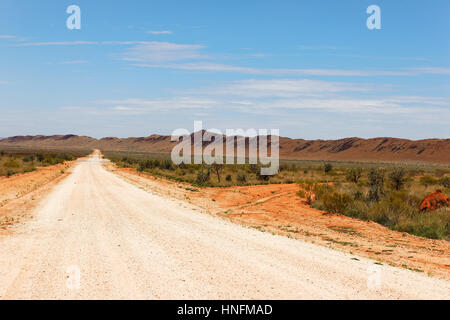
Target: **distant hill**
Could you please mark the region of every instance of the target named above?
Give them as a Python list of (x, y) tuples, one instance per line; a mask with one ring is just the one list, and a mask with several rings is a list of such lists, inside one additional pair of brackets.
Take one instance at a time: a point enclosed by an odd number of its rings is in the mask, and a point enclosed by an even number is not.
[[(308, 140), (280, 137), (280, 158), (285, 159), (308, 160), (368, 161), (395, 162), (401, 161), (416, 162), (425, 162), (445, 164), (450, 164), (450, 139), (440, 139), (412, 140), (393, 138), (374, 138), (370, 139), (354, 138), (348, 138), (336, 140)], [(108, 137), (100, 139), (85, 136), (69, 135), (60, 135), (46, 136), (38, 135), (36, 136), (18, 136), (0, 139), (0, 148), (13, 148), (18, 147), (22, 148), (45, 149), (92, 149), (96, 148), (105, 151), (127, 151), (161, 153), (169, 153), (177, 142), (171, 142), (170, 136), (158, 135), (152, 135), (147, 137), (127, 138)]]

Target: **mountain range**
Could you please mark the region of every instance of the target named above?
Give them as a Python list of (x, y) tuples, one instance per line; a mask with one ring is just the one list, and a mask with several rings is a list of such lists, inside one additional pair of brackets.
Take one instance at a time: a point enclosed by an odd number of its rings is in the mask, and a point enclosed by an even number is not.
[[(437, 139), (411, 140), (385, 137), (366, 139), (353, 137), (335, 140), (315, 140), (293, 139), (285, 137), (279, 137), (280, 159), (308, 160), (364, 161), (377, 162), (421, 162), (445, 164), (450, 164), (450, 139)], [(109, 137), (98, 139), (86, 136), (68, 135), (58, 135), (46, 136), (42, 135), (30, 136), (17, 136), (0, 139), (0, 148), (59, 149), (57, 150), (70, 149), (75, 150), (98, 149), (105, 151), (127, 151), (134, 152), (169, 153), (178, 142), (171, 142), (171, 136), (159, 135), (155, 134), (147, 137), (137, 137), (123, 138)], [(248, 138), (237, 137), (240, 139), (244, 139), (248, 142)]]

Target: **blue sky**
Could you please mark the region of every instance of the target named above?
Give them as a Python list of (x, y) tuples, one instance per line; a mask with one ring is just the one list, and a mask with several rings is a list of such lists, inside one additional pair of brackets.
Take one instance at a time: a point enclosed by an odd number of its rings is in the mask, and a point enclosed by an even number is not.
[[(279, 129), (282, 136), (310, 139), (334, 139), (351, 136), (368, 137), (390, 136), (415, 139), (430, 138), (449, 138), (450, 110), (450, 2), (445, 0), (425, 1), (402, 0), (390, 1), (345, 0), (341, 1), (115, 1), (50, 0), (43, 1), (1, 0), (0, 9), (0, 137), (31, 134), (77, 134), (97, 137), (112, 136), (146, 136), (154, 133), (169, 134), (176, 128), (193, 129), (193, 120), (202, 120), (205, 128), (256, 128)], [(66, 8), (73, 3), (81, 8), (81, 30), (69, 30), (66, 26)], [(366, 25), (368, 5), (377, 4), (381, 10), (381, 30), (369, 30)]]

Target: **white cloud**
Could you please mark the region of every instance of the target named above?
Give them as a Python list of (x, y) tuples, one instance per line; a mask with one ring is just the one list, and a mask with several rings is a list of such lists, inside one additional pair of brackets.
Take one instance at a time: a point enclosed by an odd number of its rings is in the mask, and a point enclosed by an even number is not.
[(195, 71), (213, 71), (234, 72), (252, 74), (252, 73), (256, 74), (257, 69), (227, 65), (213, 63), (203, 62), (199, 62), (197, 63), (171, 64), (134, 64), (134, 66), (142, 67), (170, 69), (192, 70)]
[(154, 124), (159, 128), (185, 127), (191, 125), (193, 119), (202, 119), (211, 127), (223, 128), (244, 127), (270, 128), (277, 127), (283, 129), (283, 135), (292, 136), (306, 135), (312, 138), (355, 136), (383, 136), (387, 135), (396, 136), (426, 137), (435, 136), (447, 137), (444, 129), (450, 120), (450, 98), (445, 97), (391, 94), (393, 91), (385, 91), (383, 86), (379, 86), (347, 82), (321, 81), (306, 79), (273, 79), (263, 80), (247, 79), (249, 80), (234, 81), (198, 90), (185, 91), (176, 93), (171, 97), (165, 98), (147, 97), (122, 99), (108, 99), (92, 101), (85, 107), (66, 107), (63, 113), (71, 122), (83, 115), (92, 120), (114, 122), (123, 127), (124, 136), (130, 135), (130, 128), (138, 130), (144, 126)]
[(191, 91), (194, 93), (234, 96), (238, 96), (252, 98), (275, 97), (287, 97), (310, 96), (322, 96), (325, 94), (334, 94), (342, 92), (366, 92), (373, 88), (371, 86), (352, 83), (340, 82), (335, 82), (305, 79), (278, 79), (262, 80), (251, 79), (235, 81), (229, 84), (212, 88), (207, 88), (203, 90)]
[(154, 35), (171, 34), (173, 33), (173, 32), (169, 30), (165, 30), (155, 31), (151, 30), (153, 31), (148, 31), (146, 32)]
[(54, 41), (50, 42), (26, 42), (13, 45), (20, 47), (60, 46), (80, 46), (89, 45), (93, 46), (98, 45), (116, 45), (133, 46), (126, 51), (123, 58), (124, 60), (146, 62), (159, 62), (185, 60), (200, 59), (209, 59), (209, 57), (199, 52), (205, 46), (194, 44), (179, 44), (167, 42), (147, 41)]
[(381, 95), (385, 87), (358, 83), (324, 81), (305, 79), (281, 79), (259, 80), (251, 79), (236, 81), (223, 85), (192, 91), (190, 93), (212, 97), (220, 105), (236, 107), (241, 112), (259, 113), (284, 109), (304, 109), (328, 111), (342, 113), (368, 113), (397, 114), (441, 112), (445, 115), (450, 113), (450, 98), (423, 96)]
[[(218, 72), (232, 72), (244, 74), (276, 76), (330, 76), (353, 77), (392, 76), (415, 76), (428, 74), (437, 75), (450, 75), (450, 67), (419, 67), (388, 70), (346, 69), (333, 69), (311, 68), (307, 69), (295, 68), (256, 68), (200, 61), (187, 63), (168, 63), (160, 64), (163, 62), (186, 60), (199, 60), (210, 59), (211, 57), (199, 52), (206, 46), (195, 44), (180, 44), (167, 42), (149, 41), (56, 41), (28, 42), (16, 43), (12, 46), (67, 46), (90, 45), (116, 45), (135, 46), (128, 49), (123, 59), (129, 61), (142, 62), (133, 66), (141, 67), (203, 71)], [(340, 49), (340, 47), (328, 46), (300, 46), (301, 49), (309, 50), (324, 49)], [(388, 57), (384, 59), (421, 60), (421, 58), (399, 57)], [(168, 34), (172, 32), (168, 30), (148, 32), (158, 34)], [(0, 38), (9, 39), (16, 39), (16, 36), (2, 35)], [(256, 57), (262, 57), (267, 56), (267, 54), (252, 54)]]
[(390, 100), (395, 102), (405, 104), (423, 105), (436, 106), (441, 106), (450, 107), (450, 103), (449, 99), (447, 99), (440, 97), (408, 96), (394, 96), (390, 98)]
[(58, 63), (58, 64), (65, 65), (83, 64), (85, 64), (89, 62), (86, 60), (72, 60), (70, 61), (63, 61)]
[(419, 119), (425, 114), (439, 114), (440, 120), (447, 118), (450, 122), (450, 107), (439, 107), (427, 105), (417, 106), (406, 103), (400, 103), (390, 97), (378, 98), (327, 97), (321, 98), (300, 98), (254, 100), (250, 103), (234, 106), (236, 110), (242, 113), (256, 114), (275, 115), (279, 116), (292, 114), (293, 110), (302, 110), (317, 111), (324, 116), (329, 116), (333, 114), (347, 114), (350, 118), (357, 114), (364, 115), (368, 114), (375, 115), (397, 115), (401, 118), (395, 118), (398, 120), (408, 117), (414, 117)]
[(337, 50), (344, 49), (348, 49), (350, 48), (337, 46), (318, 45), (300, 45), (298, 48), (302, 50)]
[(421, 73), (425, 73), (424, 71), (412, 70), (407, 69), (403, 70), (384, 71), (380, 70), (368, 70), (324, 69), (294, 69), (272, 68), (254, 68), (204, 62), (197, 62), (193, 63), (171, 64), (147, 64), (143, 63), (139, 64), (134, 64), (134, 66), (141, 67), (158, 68), (175, 69), (199, 71), (237, 72), (236, 73), (259, 75), (282, 76), (330, 76), (359, 77), (382, 76), (408, 76), (417, 75)]
[(405, 61), (409, 60), (416, 61), (430, 61), (430, 59), (415, 57), (397, 57), (369, 56), (353, 54), (329, 54), (332, 56), (342, 57), (353, 58), (367, 59), (384, 60), (397, 60), (401, 61), (405, 60)]
[(418, 73), (423, 74), (433, 74), (450, 75), (450, 68), (446, 67), (421, 67), (417, 68), (411, 68)]
[(131, 45), (148, 44), (153, 43), (148, 41), (45, 41), (41, 42), (24, 42), (19, 44), (13, 45), (18, 47), (39, 46), (66, 46), (89, 45)]
[(273, 54), (265, 53), (254, 53), (252, 54), (248, 54), (248, 56), (258, 58), (262, 58), (269, 57), (273, 56)]
[(343, 113), (351, 113), (355, 112), (362, 113), (379, 113), (390, 114), (407, 113), (411, 111), (410, 108), (404, 108), (403, 106), (388, 99), (383, 99), (331, 98), (318, 98), (312, 99), (298, 98), (296, 99), (273, 100), (259, 105), (260, 108), (277, 109), (281, 108), (294, 109), (301, 109), (322, 110)]
[(143, 44), (140, 44), (128, 50), (123, 60), (136, 61), (160, 62), (169, 61), (199, 59), (209, 58), (198, 51), (205, 46), (193, 44), (178, 44), (166, 42), (148, 42)]
[(135, 114), (181, 110), (203, 110), (209, 112), (218, 112), (226, 110), (241, 113), (268, 114), (279, 115), (287, 113), (291, 110), (303, 110), (318, 111), (328, 113), (356, 114), (413, 115), (418, 117), (422, 114), (435, 113), (441, 115), (441, 119), (450, 116), (450, 99), (441, 97), (404, 95), (386, 95), (384, 86), (346, 82), (328, 81), (305, 79), (271, 79), (267, 80), (250, 79), (231, 82), (216, 86), (181, 92), (171, 98), (162, 98), (146, 99), (138, 98), (98, 100), (93, 102), (97, 106), (106, 106), (108, 111)]
[(162, 98), (156, 99), (150, 99), (132, 98), (126, 99), (100, 100), (94, 101), (95, 104), (100, 105), (105, 105), (111, 108), (111, 110), (121, 112), (137, 114), (151, 113), (157, 111), (171, 111), (185, 109), (191, 110), (196, 109), (210, 109), (217, 106), (217, 101), (209, 98), (187, 97), (176, 97), (164, 99)]
[(123, 106), (117, 105), (118, 106), (114, 106), (113, 109), (113, 110), (118, 111), (134, 111), (134, 109), (130, 107)]
[(30, 46), (65, 46), (86, 45), (96, 45), (100, 44), (100, 42), (94, 41), (54, 41), (50, 42), (26, 42), (14, 45), (19, 47)]
[(6, 81), (0, 81), (0, 85), (4, 84), (8, 84), (8, 82)]
[[(97, 105), (106, 105), (111, 111), (129, 114), (149, 114), (157, 112), (180, 110), (203, 110), (214, 114), (226, 110), (232, 111), (241, 114), (256, 114), (275, 115), (279, 116), (297, 110), (319, 111), (326, 115), (338, 113), (351, 115), (356, 114), (369, 114), (411, 116), (420, 117), (424, 114), (433, 113), (440, 114), (440, 118), (450, 117), (450, 100), (438, 97), (400, 96), (373, 97), (366, 95), (370, 92), (366, 88), (348, 83), (317, 81), (309, 80), (250, 80), (238, 81), (231, 84), (205, 90), (191, 91), (192, 96), (187, 96), (162, 99), (142, 99), (136, 98), (113, 100), (100, 100), (93, 102)], [(359, 96), (349, 96), (348, 94), (356, 91)]]
[(105, 45), (131, 45), (146, 44), (151, 42), (145, 41), (103, 41), (98, 44)]

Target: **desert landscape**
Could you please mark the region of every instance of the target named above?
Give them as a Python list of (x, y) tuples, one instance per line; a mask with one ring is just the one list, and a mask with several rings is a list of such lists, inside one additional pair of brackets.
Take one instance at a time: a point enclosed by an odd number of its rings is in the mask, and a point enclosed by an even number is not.
[[(23, 171), (1, 177), (0, 237), (3, 253), (1, 261), (0, 297), (4, 299), (28, 298), (63, 299), (131, 298), (140, 299), (206, 299), (261, 299), (268, 296), (283, 299), (386, 299), (447, 299), (450, 291), (449, 207), (431, 211), (417, 211), (416, 215), (427, 216), (420, 224), (430, 223), (425, 234), (414, 235), (415, 230), (395, 230), (398, 226), (384, 226), (370, 219), (360, 219), (332, 210), (316, 207), (308, 197), (305, 177), (313, 177), (323, 186), (325, 176), (327, 185), (349, 185), (348, 173), (352, 172), (352, 163), (326, 162), (281, 163), (280, 173), (262, 181), (248, 168), (246, 181), (239, 181), (239, 173), (224, 165), (217, 177), (212, 168), (198, 166), (191, 181), (174, 168), (167, 154), (135, 153), (116, 151), (95, 152), (65, 151), (54, 152), (49, 150), (60, 146), (44, 144), (39, 151), (21, 151), (38, 145), (13, 143), (8, 139), (8, 151), (3, 151), (4, 167), (11, 166), (12, 160), (24, 165)], [(441, 176), (422, 186), (419, 193), (434, 189), (450, 172), (445, 165), (427, 165), (415, 161), (410, 170), (422, 177)], [(64, 268), (72, 265), (80, 266), (84, 285), (82, 290), (67, 290)], [(377, 290), (367, 288), (367, 270), (370, 265), (381, 268), (382, 284)], [(209, 172), (207, 180), (198, 182), (198, 170)], [(362, 172), (369, 171), (373, 163), (356, 161), (353, 165), (366, 165)], [(445, 220), (437, 221), (442, 231), (430, 220), (433, 214)], [(405, 175), (405, 185), (414, 183), (414, 175)], [(74, 150), (88, 150), (87, 145), (69, 146)], [(330, 175), (322, 173), (324, 165), (332, 166)], [(27, 168), (24, 159), (42, 166)], [(386, 163), (387, 170), (393, 172), (398, 165)], [(140, 163), (158, 163), (155, 170)], [(123, 263), (111, 263), (115, 256)], [(347, 176), (346, 180), (338, 182), (342, 175)], [(181, 166), (188, 173), (190, 168)], [(140, 274), (139, 280), (132, 274)]]
[[(331, 310), (336, 314), (354, 314), (353, 304), (368, 304), (366, 309), (386, 313), (386, 309), (372, 306), (370, 300), (384, 300), (400, 306), (395, 300), (450, 300), (450, 48), (448, 40), (450, 2), (446, 0), (425, 1), (337, 1), (331, 0), (199, 1), (64, 1), (0, 0), (0, 179), (0, 302), (13, 302), (13, 315), (18, 310), (14, 300), (112, 300), (102, 305), (101, 316), (117, 307), (126, 312), (136, 311), (113, 300), (144, 300), (140, 304), (150, 316), (161, 313), (166, 319), (293, 318), (311, 311)], [(421, 306), (414, 302), (401, 310), (413, 312)], [(92, 314), (80, 307), (76, 311)]]

